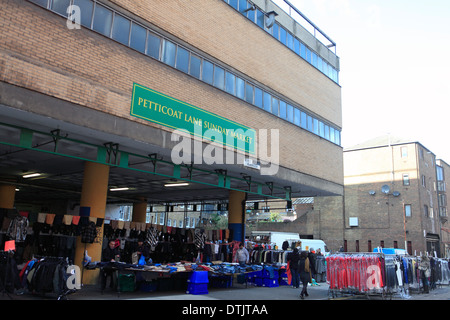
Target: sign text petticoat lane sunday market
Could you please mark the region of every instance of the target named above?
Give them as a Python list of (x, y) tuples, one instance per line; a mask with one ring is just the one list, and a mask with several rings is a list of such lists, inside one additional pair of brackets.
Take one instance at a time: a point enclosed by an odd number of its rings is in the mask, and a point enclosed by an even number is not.
[[(255, 154), (255, 145), (256, 131), (250, 128), (207, 111), (177, 99), (173, 98), (141, 85), (134, 83), (133, 90), (131, 108), (131, 115), (143, 119), (171, 128), (186, 131), (195, 136), (199, 136), (203, 139), (212, 141), (221, 142), (225, 145), (251, 154)], [(216, 134), (222, 134), (222, 139), (218, 138)]]

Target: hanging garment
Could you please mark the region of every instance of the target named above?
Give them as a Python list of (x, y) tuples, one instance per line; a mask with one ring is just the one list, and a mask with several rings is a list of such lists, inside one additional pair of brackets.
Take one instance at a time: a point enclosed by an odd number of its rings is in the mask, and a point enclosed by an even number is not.
[(83, 227), (81, 233), (81, 242), (84, 243), (93, 243), (95, 239), (97, 236), (97, 231), (96, 226), (94, 222), (90, 221), (88, 225)]
[(17, 242), (24, 242), (26, 238), (27, 234), (27, 230), (29, 223), (27, 218), (21, 215), (17, 216), (11, 221), (7, 231), (7, 235), (13, 240)]
[(149, 227), (151, 228), (148, 228), (146, 233), (145, 240), (148, 245), (152, 247), (155, 247), (158, 243), (157, 233), (158, 233), (157, 229), (153, 227)]

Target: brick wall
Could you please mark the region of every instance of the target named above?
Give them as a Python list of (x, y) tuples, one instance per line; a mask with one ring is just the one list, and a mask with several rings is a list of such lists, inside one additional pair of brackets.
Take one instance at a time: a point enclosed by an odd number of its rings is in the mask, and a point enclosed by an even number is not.
[[(167, 131), (171, 130), (130, 116), (131, 93), (132, 83), (135, 82), (253, 128), (280, 129), (280, 145), (280, 165), (337, 183), (342, 185), (342, 149), (326, 141), (189, 76), (87, 29), (67, 30), (65, 19), (24, 0), (1, 0), (0, 23), (0, 80), (12, 84), (134, 121), (143, 125), (151, 125)], [(150, 7), (147, 1), (114, 1), (120, 6), (151, 22), (170, 33), (174, 34), (194, 47), (200, 48), (209, 54), (275, 89), (320, 115), (340, 125), (341, 121), (340, 88), (335, 84), (249, 22), (218, 0), (214, 1), (160, 1)], [(253, 41), (246, 40), (250, 33)]]

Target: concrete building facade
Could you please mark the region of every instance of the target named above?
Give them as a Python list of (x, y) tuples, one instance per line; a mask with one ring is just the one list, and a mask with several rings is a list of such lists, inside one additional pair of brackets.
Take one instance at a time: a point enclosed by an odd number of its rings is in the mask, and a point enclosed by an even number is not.
[[(134, 203), (133, 219), (146, 222), (145, 203), (163, 205), (204, 201), (228, 202), (229, 225), (239, 234), (245, 206), (242, 200), (271, 198), (287, 200), (295, 197), (343, 195), (343, 164), (340, 134), (342, 126), (341, 89), (339, 82), (339, 57), (272, 1), (256, 0), (223, 1), (219, 0), (170, 1), (84, 0), (0, 0), (0, 183), (0, 208), (11, 210), (77, 214), (73, 208), (89, 207), (91, 217), (104, 218), (106, 204)], [(101, 244), (101, 240), (88, 248), (93, 259), (99, 259)], [(174, 160), (174, 150), (188, 151), (181, 163)], [(79, 265), (84, 251), (79, 248), (75, 263)], [(231, 144), (226, 141), (225, 136), (232, 136)], [(268, 173), (263, 171), (274, 167), (275, 171)]]

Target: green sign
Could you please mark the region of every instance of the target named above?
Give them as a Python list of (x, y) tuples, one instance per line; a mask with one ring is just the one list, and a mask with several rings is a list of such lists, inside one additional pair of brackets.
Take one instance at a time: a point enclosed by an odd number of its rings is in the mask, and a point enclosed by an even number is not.
[(131, 108), (131, 115), (143, 119), (171, 128), (186, 131), (193, 135), (209, 141), (213, 141), (246, 152), (255, 154), (256, 134), (255, 130), (237, 123), (177, 99), (168, 96), (138, 84), (134, 83), (133, 90)]

